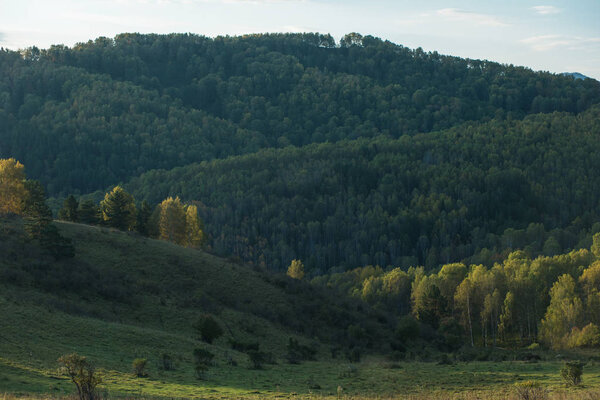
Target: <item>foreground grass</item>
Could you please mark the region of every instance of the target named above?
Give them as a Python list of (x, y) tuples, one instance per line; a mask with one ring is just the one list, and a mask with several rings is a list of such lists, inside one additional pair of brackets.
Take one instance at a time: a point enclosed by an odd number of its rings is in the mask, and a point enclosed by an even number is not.
[[(559, 376), (560, 361), (456, 363), (452, 365), (417, 362), (389, 363), (383, 356), (367, 358), (358, 364), (349, 364), (342, 359), (331, 359), (328, 345), (319, 344), (319, 360), (291, 366), (285, 362), (285, 347), (290, 336), (309, 343), (316, 340), (308, 335), (302, 336), (265, 311), (265, 307), (280, 316), (291, 316), (308, 297), (292, 296), (288, 291), (263, 279), (260, 274), (204, 253), (107, 229), (60, 223), (61, 230), (73, 240), (78, 251), (75, 259), (66, 264), (41, 265), (34, 255), (19, 256), (16, 245), (10, 251), (15, 254), (0, 257), (5, 279), (0, 281), (0, 400), (19, 398), (66, 398), (73, 395), (74, 385), (58, 372), (57, 357), (74, 352), (86, 356), (95, 363), (103, 380), (100, 391), (104, 397), (228, 399), (340, 399), (499, 399), (514, 396), (514, 383), (526, 380), (537, 381), (550, 391), (551, 399), (600, 399), (600, 366), (596, 360), (585, 365), (582, 388), (566, 389)], [(260, 342), (261, 350), (272, 354), (277, 363), (260, 370), (250, 369), (249, 356), (231, 349), (228, 338)], [(215, 313), (227, 333), (211, 345), (198, 341), (192, 324), (201, 312)], [(215, 354), (214, 364), (201, 381), (193, 373), (192, 351), (200, 346)], [(148, 378), (137, 378), (131, 372), (131, 362), (138, 357), (149, 359)], [(103, 279), (108, 293), (69, 287), (72, 281), (84, 286), (90, 279)], [(158, 367), (161, 354), (167, 354), (174, 360), (175, 370), (166, 372)], [(61, 279), (47, 273), (48, 268), (62, 272)], [(26, 271), (32, 282), (20, 278)], [(86, 272), (82, 279), (71, 279)], [(329, 331), (335, 332), (336, 326), (328, 326)]]
[[(381, 399), (412, 398), (416, 399), (469, 398), (493, 399), (514, 398), (514, 383), (526, 380), (537, 381), (547, 388), (553, 399), (600, 399), (600, 366), (592, 362), (586, 364), (582, 386), (575, 388), (565, 388), (559, 376), (561, 362), (541, 362), (533, 364), (522, 362), (485, 362), (459, 363), (449, 366), (418, 362), (388, 363), (373, 359), (357, 364), (347, 364), (330, 361), (309, 362), (299, 365), (280, 364), (267, 366), (262, 370), (252, 370), (245, 366), (231, 366), (219, 365), (210, 369), (203, 380), (196, 379), (189, 366), (180, 366), (174, 371), (152, 371), (148, 378), (137, 378), (127, 371), (100, 369), (103, 380), (100, 391), (106, 397), (227, 399), (232, 398), (256, 399), (299, 398), (337, 398), (358, 399), (377, 398)], [(73, 388), (70, 382), (58, 374), (55, 368), (37, 368), (0, 359), (0, 387), (2, 391), (16, 395), (66, 396), (72, 393)]]

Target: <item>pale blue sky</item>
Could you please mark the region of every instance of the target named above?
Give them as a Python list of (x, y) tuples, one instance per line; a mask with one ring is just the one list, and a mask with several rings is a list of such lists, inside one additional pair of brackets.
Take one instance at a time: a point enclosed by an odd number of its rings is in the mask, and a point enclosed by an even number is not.
[(52, 44), (68, 45), (102, 36), (112, 37), (121, 32), (163, 33), (189, 32), (210, 36), (265, 32), (312, 32), (331, 33), (337, 40), (346, 33), (354, 31), (379, 37), (405, 46), (465, 57), (491, 60), (554, 72), (579, 72), (600, 80), (600, 0), (511, 0), (497, 1), (469, 0), (447, 1), (421, 1), (293, 0), (0, 0), (0, 47), (16, 49), (34, 45), (45, 48)]

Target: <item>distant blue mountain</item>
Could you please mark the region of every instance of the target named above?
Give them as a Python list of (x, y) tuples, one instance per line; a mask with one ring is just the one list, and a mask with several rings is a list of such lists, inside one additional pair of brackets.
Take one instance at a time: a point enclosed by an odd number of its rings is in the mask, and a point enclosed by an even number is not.
[(561, 75), (571, 76), (575, 79), (588, 79), (589, 77), (577, 72), (565, 72)]

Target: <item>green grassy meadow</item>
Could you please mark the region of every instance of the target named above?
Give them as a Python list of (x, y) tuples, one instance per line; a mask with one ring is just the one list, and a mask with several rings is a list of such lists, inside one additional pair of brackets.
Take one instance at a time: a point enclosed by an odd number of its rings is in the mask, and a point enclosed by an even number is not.
[[(51, 398), (72, 396), (75, 386), (59, 371), (57, 359), (62, 355), (74, 352), (85, 356), (96, 365), (103, 381), (99, 391), (106, 397), (223, 399), (342, 398), (507, 398), (513, 395), (515, 383), (530, 380), (539, 382), (557, 398), (600, 398), (600, 362), (597, 354), (587, 353), (582, 387), (566, 389), (559, 374), (562, 362), (549, 355), (536, 364), (518, 361), (486, 362), (455, 362), (451, 365), (417, 361), (390, 362), (382, 351), (364, 357), (360, 363), (349, 363), (341, 355), (334, 359), (329, 351), (331, 344), (316, 338), (310, 329), (300, 330), (285, 317), (296, 312), (300, 304), (309, 300), (285, 286), (265, 278), (264, 273), (194, 250), (109, 229), (64, 223), (58, 224), (62, 233), (73, 239), (77, 254), (74, 260), (47, 263), (41, 262), (39, 253), (13, 238), (20, 229), (17, 219), (3, 225), (4, 252), (0, 264), (0, 400), (8, 400), (18, 397)], [(192, 326), (198, 313), (210, 311), (225, 328), (225, 335), (210, 344), (199, 341)], [(290, 365), (285, 359), (285, 345), (290, 337), (319, 346), (317, 360)], [(270, 353), (274, 362), (253, 370), (247, 355), (231, 349), (230, 338), (242, 341), (259, 341), (261, 350)], [(194, 375), (192, 351), (203, 347), (215, 355), (214, 363), (201, 380)], [(137, 378), (132, 371), (132, 361), (139, 357), (148, 359), (147, 377)], [(174, 362), (174, 370), (167, 371), (160, 368), (159, 358), (167, 353)], [(323, 326), (323, 330), (334, 335), (337, 327), (333, 324)], [(347, 316), (353, 315), (348, 307)]]

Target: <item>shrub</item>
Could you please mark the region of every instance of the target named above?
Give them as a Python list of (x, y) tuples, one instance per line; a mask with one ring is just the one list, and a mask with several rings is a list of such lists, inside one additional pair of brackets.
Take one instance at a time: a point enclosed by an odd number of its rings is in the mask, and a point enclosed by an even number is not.
[(201, 348), (196, 348), (193, 353), (194, 361), (194, 368), (197, 379), (202, 379), (204, 376), (204, 374), (208, 369), (215, 355), (206, 350)]
[(359, 373), (358, 368), (354, 365), (349, 365), (339, 374), (339, 378), (352, 378), (356, 377)]
[(523, 381), (515, 384), (515, 391), (518, 399), (523, 400), (543, 400), (547, 398), (547, 391), (541, 386), (539, 382), (531, 381)]
[(206, 314), (201, 316), (195, 326), (202, 340), (208, 343), (212, 343), (214, 340), (223, 335), (223, 330), (211, 314)]
[(132, 365), (133, 373), (138, 377), (146, 377), (147, 375), (145, 369), (147, 365), (148, 361), (146, 358), (137, 358), (133, 360)]
[(560, 372), (563, 379), (568, 386), (575, 386), (582, 382), (582, 378), (583, 368), (583, 364), (579, 362), (566, 362), (563, 366)]
[(522, 361), (525, 361), (531, 363), (536, 363), (540, 361), (541, 361), (541, 357), (537, 354), (526, 352), (528, 353), (520, 354), (519, 357)]
[(407, 315), (399, 319), (398, 325), (396, 329), (396, 337), (399, 341), (403, 343), (414, 340), (418, 338), (420, 334), (420, 326), (418, 321), (414, 319), (411, 315)]
[(346, 357), (349, 361), (353, 363), (357, 363), (360, 362), (361, 356), (361, 352), (359, 348), (357, 347), (353, 347), (355, 348), (349, 349), (346, 352)]
[(159, 368), (166, 371), (170, 371), (174, 370), (174, 367), (172, 359), (170, 355), (166, 353), (162, 353), (160, 356), (159, 361)]
[(76, 386), (80, 400), (94, 400), (99, 397), (96, 391), (96, 387), (101, 383), (101, 378), (96, 375), (95, 367), (91, 363), (87, 361), (86, 357), (73, 353), (74, 354), (65, 355), (59, 358), (58, 361), (62, 366), (62, 371), (70, 377), (72, 381)]
[(453, 365), (454, 363), (448, 356), (446, 353), (443, 353), (440, 357), (438, 363), (436, 364), (441, 365)]
[(224, 357), (226, 360), (227, 365), (233, 366), (237, 366), (237, 362), (227, 351), (224, 353)]
[(268, 360), (268, 355), (265, 353), (260, 351), (252, 350), (251, 350), (247, 352), (247, 353), (253, 369), (262, 369), (263, 364), (267, 362)]
[(229, 339), (229, 341), (231, 348), (237, 351), (241, 352), (246, 353), (249, 351), (258, 351), (259, 349), (259, 343), (257, 342), (244, 342), (233, 339)]
[(317, 352), (315, 348), (300, 344), (297, 340), (293, 338), (289, 338), (287, 347), (287, 351), (286, 358), (290, 364), (297, 364), (305, 360), (314, 360)]

